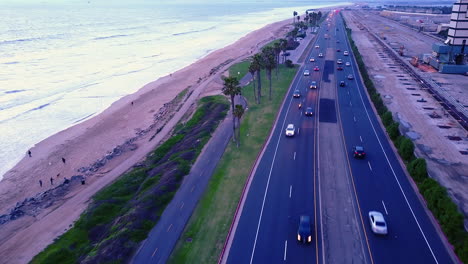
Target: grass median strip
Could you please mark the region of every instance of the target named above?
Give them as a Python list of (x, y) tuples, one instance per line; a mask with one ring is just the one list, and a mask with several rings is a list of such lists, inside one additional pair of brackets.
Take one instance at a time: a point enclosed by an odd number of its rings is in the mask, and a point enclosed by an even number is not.
[[(297, 68), (288, 68), (280, 64), (278, 79), (273, 71), (272, 76), (272, 85), (273, 97), (270, 102), (267, 95), (269, 83), (264, 70), (262, 76), (262, 92), (263, 96), (261, 104), (256, 104), (254, 99), (252, 82), (242, 89), (242, 95), (249, 101), (249, 106), (242, 119), (240, 131), (240, 148), (236, 147), (235, 143), (230, 143), (218, 165), (206, 190), (189, 221), (170, 258), (169, 263), (216, 263), (225, 241), (244, 185), (251, 168), (254, 164), (256, 158), (268, 136), (285, 95), (296, 73)], [(230, 67), (230, 76), (244, 76), (248, 70), (249, 62), (243, 62)]]
[(226, 99), (221, 96), (212, 96), (201, 99), (197, 109), (189, 121), (177, 125), (173, 132), (173, 136), (149, 154), (146, 160), (94, 195), (92, 202), (70, 230), (57, 239), (43, 251), (33, 258), (32, 263), (123, 263), (128, 262), (134, 251), (159, 219), (164, 209), (171, 200), (181, 183), (184, 176), (188, 174), (193, 163), (196, 159), (218, 124), (226, 115), (229, 105)]

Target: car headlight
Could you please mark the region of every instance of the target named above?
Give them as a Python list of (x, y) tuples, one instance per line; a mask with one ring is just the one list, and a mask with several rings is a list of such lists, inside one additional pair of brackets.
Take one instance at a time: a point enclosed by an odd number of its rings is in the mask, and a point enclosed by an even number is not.
[(296, 240), (301, 241), (301, 237), (298, 233), (297, 238), (298, 239)]
[(308, 242), (311, 242), (312, 238), (311, 236), (308, 236)]

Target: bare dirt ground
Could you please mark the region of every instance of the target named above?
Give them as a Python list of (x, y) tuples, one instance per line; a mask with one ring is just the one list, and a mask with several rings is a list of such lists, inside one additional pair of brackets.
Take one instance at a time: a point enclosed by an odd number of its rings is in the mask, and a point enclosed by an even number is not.
[[(467, 133), (451, 116), (447, 115), (443, 107), (434, 100), (429, 93), (420, 89), (418, 84), (387, 55), (378, 42), (374, 40), (366, 30), (361, 30), (357, 27), (360, 23), (377, 35), (385, 35), (387, 43), (396, 48), (404, 42), (406, 56), (415, 56), (421, 53), (430, 53), (432, 44), (436, 40), (369, 12), (355, 11), (347, 11), (343, 13), (348, 25), (352, 30), (352, 36), (362, 55), (367, 68), (374, 82), (386, 105), (394, 114), (394, 118), (400, 122), (402, 131), (414, 140), (417, 155), (426, 158), (430, 176), (439, 181), (448, 191), (466, 217), (468, 216), (468, 168), (468, 156), (459, 152), (468, 150), (468, 142)], [(425, 75), (429, 75), (453, 96), (468, 105), (468, 78), (460, 75), (446, 75), (438, 73), (421, 73)], [(436, 112), (441, 118), (432, 118), (428, 115)], [(427, 102), (417, 102), (419, 98), (424, 98)], [(453, 137), (458, 140), (450, 140), (449, 137)]]
[[(85, 209), (93, 194), (100, 190), (145, 157), (171, 130), (201, 95), (218, 93), (222, 86), (221, 75), (230, 65), (243, 59), (258, 51), (263, 45), (273, 40), (284, 36), (290, 23), (290, 19), (272, 24), (247, 35), (231, 45), (213, 52), (189, 66), (146, 85), (136, 93), (122, 98), (102, 113), (93, 118), (50, 137), (39, 143), (31, 149), (32, 157), (25, 156), (14, 168), (7, 172), (0, 184), (0, 214), (6, 214), (19, 202), (55, 187), (74, 175), (85, 175), (87, 184), (75, 186), (69, 193), (46, 208), (0, 225), (0, 236), (3, 240), (0, 244), (0, 263), (25, 263), (42, 250), (58, 236), (68, 229)], [(187, 87), (189, 97), (180, 101), (171, 101)], [(102, 163), (96, 171), (88, 169), (97, 161)], [(118, 151), (120, 146), (131, 146), (125, 151)], [(51, 177), (55, 181), (53, 186), (50, 181)], [(39, 186), (39, 180), (43, 181), (43, 186)], [(106, 159), (111, 153), (114, 158)], [(89, 168), (79, 172), (82, 167)]]

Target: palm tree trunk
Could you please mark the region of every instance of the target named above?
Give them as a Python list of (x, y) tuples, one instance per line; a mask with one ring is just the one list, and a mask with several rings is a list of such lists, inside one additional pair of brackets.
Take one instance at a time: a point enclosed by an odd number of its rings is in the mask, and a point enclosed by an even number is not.
[(276, 57), (276, 77), (278, 80), (278, 75), (279, 61), (279, 53)]
[(235, 123), (234, 108), (234, 99), (235, 95), (231, 95), (231, 102), (232, 110), (233, 126), (233, 141), (236, 142), (236, 138)]
[(258, 70), (257, 73), (257, 83), (258, 81), (257, 89), (258, 97), (257, 95), (258, 99), (258, 104), (262, 103), (261, 102), (261, 85), (260, 70)]
[(272, 76), (271, 72), (271, 69), (267, 71), (267, 73), (269, 80), (269, 99), (271, 102), (272, 98), (272, 87), (271, 74)]
[(238, 123), (237, 130), (238, 135), (237, 133), (237, 139), (236, 144), (237, 142), (237, 148), (239, 148), (240, 144), (240, 118), (237, 118)]
[(253, 92), (256, 104), (257, 102), (258, 104), (258, 101), (256, 91), (255, 78), (255, 74), (256, 73), (252, 74), (252, 78)]

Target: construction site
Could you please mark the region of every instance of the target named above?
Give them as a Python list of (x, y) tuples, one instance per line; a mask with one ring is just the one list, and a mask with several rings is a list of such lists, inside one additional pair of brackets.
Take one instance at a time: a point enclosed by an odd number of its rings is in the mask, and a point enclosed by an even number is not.
[[(454, 6), (454, 10), (464, 9), (464, 13), (454, 11), (452, 15), (430, 14), (434, 21), (450, 24), (447, 38), (440, 37), (434, 32), (429, 32), (406, 25), (404, 21), (419, 19), (420, 14), (364, 9), (352, 7), (342, 11), (343, 16), (352, 32), (352, 37), (362, 56), (367, 69), (377, 89), (389, 110), (394, 114), (393, 118), (399, 122), (401, 132), (413, 140), (416, 146), (415, 155), (426, 159), (429, 176), (444, 186), (465, 217), (465, 229), (468, 229), (468, 163), (468, 68), (467, 61), (468, 47), (465, 47), (468, 37), (468, 27), (458, 31), (456, 21), (459, 15), (465, 16), (468, 0), (458, 0)], [(402, 16), (406, 19), (396, 19)]]

